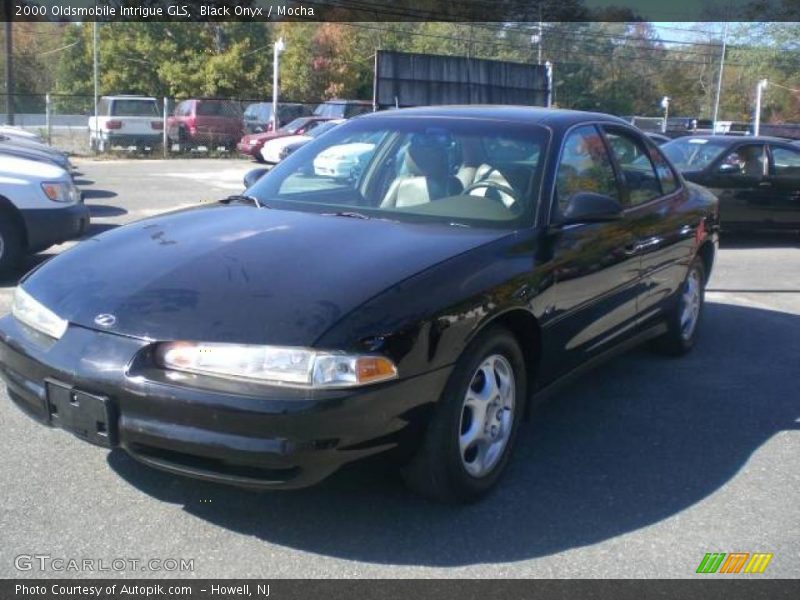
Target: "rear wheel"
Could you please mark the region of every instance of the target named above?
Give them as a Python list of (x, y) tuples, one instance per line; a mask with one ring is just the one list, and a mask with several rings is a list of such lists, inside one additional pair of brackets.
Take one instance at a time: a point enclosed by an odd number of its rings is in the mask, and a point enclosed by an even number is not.
[(690, 266), (674, 307), (670, 312), (667, 319), (668, 331), (654, 341), (655, 349), (667, 355), (678, 356), (688, 353), (694, 346), (704, 303), (705, 280), (705, 269), (701, 259), (697, 256)]
[(7, 216), (0, 211), (0, 273), (17, 265), (22, 255), (22, 236), (16, 225)]
[(499, 479), (511, 455), (526, 397), (527, 382), (523, 354), (513, 335), (503, 328), (493, 327), (477, 337), (460, 358), (436, 407), (420, 448), (403, 471), (405, 482), (414, 490), (433, 499), (450, 503), (475, 501), (493, 488)]

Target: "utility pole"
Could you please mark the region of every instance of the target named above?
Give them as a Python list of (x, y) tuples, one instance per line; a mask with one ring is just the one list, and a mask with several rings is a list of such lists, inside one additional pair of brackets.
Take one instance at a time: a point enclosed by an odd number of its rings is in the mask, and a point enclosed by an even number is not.
[(5, 42), (5, 78), (6, 104), (7, 121), (9, 125), (14, 125), (15, 117), (14, 87), (13, 66), (12, 50), (13, 46), (12, 39), (12, 24), (11, 20), (12, 16), (12, 3), (8, 0), (4, 0), (3, 3)]
[(94, 125), (97, 136), (99, 136), (100, 130), (98, 120), (98, 30), (97, 32), (98, 25), (97, 21), (93, 21), (93, 70), (94, 92)]
[(664, 96), (661, 102), (661, 106), (664, 110), (664, 115), (662, 125), (662, 133), (666, 133), (667, 129), (667, 124), (669, 113), (670, 97)]
[(273, 54), (273, 87), (272, 110), (271, 120), (272, 122), (272, 132), (277, 131), (278, 127), (278, 96), (279, 74), (279, 54), (285, 50), (285, 44), (282, 36), (278, 41), (274, 43)]
[(716, 134), (722, 84), (723, 78), (726, 49), (728, 29), (728, 22), (726, 21), (724, 26), (723, 37), (718, 80), (713, 114), (712, 127), (712, 134)]
[(761, 79), (756, 86), (756, 102), (754, 122), (754, 135), (758, 137), (760, 130), (762, 96), (763, 92), (767, 87), (767, 79)]

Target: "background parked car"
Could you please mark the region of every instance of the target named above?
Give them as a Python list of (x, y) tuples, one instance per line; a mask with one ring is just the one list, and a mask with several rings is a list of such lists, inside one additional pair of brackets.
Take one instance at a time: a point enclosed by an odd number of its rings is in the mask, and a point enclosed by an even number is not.
[(99, 99), (97, 120), (93, 115), (89, 119), (89, 135), (90, 147), (93, 151), (104, 152), (115, 146), (135, 146), (139, 149), (153, 148), (162, 142), (163, 121), (157, 100), (152, 97), (120, 95), (118, 96), (104, 96)]
[(41, 137), (35, 133), (31, 132), (20, 127), (5, 125), (0, 125), (0, 135), (9, 136), (7, 137), (25, 139), (42, 143), (44, 142)]
[(173, 147), (176, 143), (180, 152), (199, 146), (211, 148), (222, 146), (232, 150), (243, 133), (243, 124), (242, 115), (236, 103), (215, 99), (189, 99), (181, 102), (177, 105), (172, 115), (167, 118), (167, 126), (168, 143)]
[(51, 164), (0, 155), (0, 272), (15, 265), (25, 253), (35, 252), (79, 236), (88, 228), (90, 219), (88, 209), (83, 203), (79, 191), (65, 170)]
[(663, 144), (668, 142), (673, 139), (661, 133), (647, 132), (646, 135), (654, 142), (659, 145), (663, 145)]
[(314, 111), (314, 115), (332, 118), (343, 118), (348, 119), (359, 115), (368, 113), (373, 111), (373, 106), (371, 102), (358, 100), (349, 100), (334, 99), (325, 102), (317, 106)]
[(58, 150), (37, 142), (23, 138), (12, 138), (8, 136), (0, 135), (0, 155), (12, 156), (23, 159), (30, 160), (52, 164), (69, 172), (71, 169), (71, 164), (66, 154)]
[(283, 157), (283, 150), (288, 146), (297, 143), (309, 142), (315, 138), (333, 128), (337, 125), (346, 121), (345, 119), (334, 119), (322, 122), (318, 122), (304, 130), (304, 133), (290, 136), (283, 136), (271, 139), (267, 141), (261, 151), (261, 157), (263, 162), (270, 164), (277, 164)]
[(261, 155), (261, 151), (265, 143), (270, 140), (284, 136), (297, 135), (301, 135), (307, 131), (318, 123), (331, 120), (329, 117), (310, 116), (297, 118), (275, 132), (270, 131), (261, 133), (256, 133), (243, 136), (237, 145), (237, 150), (242, 154), (254, 157), (258, 162), (263, 162)]
[[(244, 127), (245, 134), (260, 133), (272, 131), (272, 103), (263, 102), (248, 105), (243, 115)], [(280, 103), (278, 106), (278, 128), (282, 127), (286, 124), (297, 118), (310, 115), (312, 111), (308, 105), (296, 103)]]
[(372, 155), (380, 137), (374, 136), (365, 136), (363, 140), (351, 141), (346, 144), (334, 146), (320, 153), (313, 162), (315, 174), (342, 180), (357, 178)]
[(662, 147), (664, 152), (681, 171), (686, 179), (710, 188), (720, 200), (720, 218), (724, 229), (755, 229), (800, 228), (800, 148), (785, 140), (769, 137), (693, 136), (676, 139)]

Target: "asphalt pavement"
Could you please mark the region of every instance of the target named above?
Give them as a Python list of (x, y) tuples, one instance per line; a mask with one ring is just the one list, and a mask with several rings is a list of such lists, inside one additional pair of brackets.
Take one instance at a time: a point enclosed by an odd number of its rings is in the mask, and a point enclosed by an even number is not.
[[(800, 237), (764, 235), (724, 240), (710, 283), (698, 346), (687, 358), (667, 359), (640, 349), (605, 364), (543, 406), (522, 429), (516, 454), (498, 491), (476, 505), (454, 508), (432, 504), (409, 493), (381, 460), (350, 466), (317, 487), (294, 492), (254, 493), (167, 475), (138, 464), (120, 450), (108, 452), (31, 421), (0, 391), (0, 490), (0, 577), (319, 577), (643, 577), (691, 578), (706, 552), (766, 552), (774, 555), (762, 577), (798, 577), (800, 562)], [(93, 233), (168, 210), (215, 200), (241, 190), (242, 175), (255, 165), (242, 159), (77, 161), (82, 174), (78, 179), (93, 214)], [(0, 279), (0, 314), (7, 312), (15, 283), (23, 272), (69, 244), (28, 260), (21, 272)], [(49, 560), (18, 559), (31, 555), (94, 560), (94, 571), (57, 570)], [(192, 561), (192, 571), (148, 569), (148, 559)], [(113, 568), (113, 560), (137, 561), (137, 567)]]

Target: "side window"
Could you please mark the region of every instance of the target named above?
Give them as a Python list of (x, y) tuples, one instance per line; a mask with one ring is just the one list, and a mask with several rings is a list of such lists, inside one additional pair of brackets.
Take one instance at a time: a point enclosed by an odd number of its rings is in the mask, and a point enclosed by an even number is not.
[(773, 171), (775, 176), (780, 177), (785, 177), (800, 178), (800, 150), (794, 150), (786, 148), (775, 147), (771, 147), (773, 163)]
[(663, 194), (667, 195), (673, 193), (678, 187), (678, 183), (676, 175), (674, 171), (665, 158), (661, 151), (657, 147), (649, 146), (649, 156), (655, 167)]
[(606, 135), (613, 153), (621, 169), (628, 195), (628, 204), (633, 206), (647, 202), (663, 195), (660, 183), (648, 149), (644, 142), (628, 132), (607, 128)]
[(718, 168), (719, 172), (732, 175), (738, 175), (750, 177), (761, 177), (766, 174), (767, 163), (766, 158), (766, 149), (765, 145), (749, 144), (740, 146), (733, 151), (727, 154)]
[(106, 116), (110, 115), (109, 100), (105, 98), (101, 98), (98, 103), (98, 116)]
[(565, 141), (556, 179), (556, 192), (559, 212), (563, 213), (570, 197), (579, 192), (593, 192), (607, 195), (619, 200), (619, 192), (611, 161), (599, 132), (594, 126), (589, 125), (577, 128), (569, 133)]

